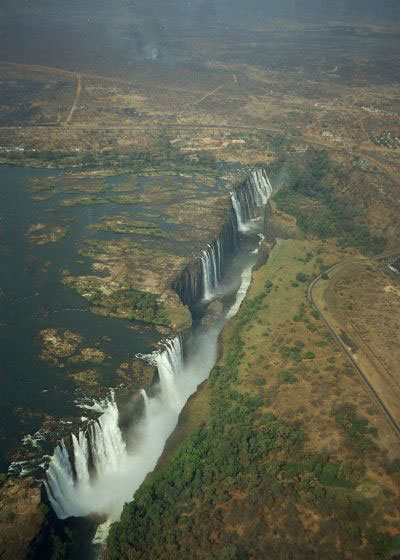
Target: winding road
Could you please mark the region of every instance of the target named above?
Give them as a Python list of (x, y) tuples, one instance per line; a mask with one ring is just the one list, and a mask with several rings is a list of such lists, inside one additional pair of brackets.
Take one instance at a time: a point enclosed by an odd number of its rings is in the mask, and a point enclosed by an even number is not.
[[(352, 351), (344, 342), (338, 331), (328, 318), (324, 311), (318, 303), (318, 298), (316, 298), (316, 289), (319, 288), (321, 282), (325, 282), (331, 280), (346, 266), (350, 266), (359, 263), (367, 262), (370, 260), (380, 261), (385, 260), (389, 261), (394, 260), (400, 256), (400, 250), (380, 254), (370, 259), (366, 258), (351, 259), (340, 262), (333, 265), (326, 271), (315, 278), (310, 284), (308, 288), (308, 298), (312, 305), (319, 313), (322, 320), (338, 344), (340, 348), (354, 367), (364, 385), (368, 390), (376, 403), (388, 421), (395, 434), (400, 438), (400, 424), (389, 409), (381, 395), (377, 391), (366, 372), (357, 361)], [(348, 333), (342, 328), (341, 330), (351, 339)]]

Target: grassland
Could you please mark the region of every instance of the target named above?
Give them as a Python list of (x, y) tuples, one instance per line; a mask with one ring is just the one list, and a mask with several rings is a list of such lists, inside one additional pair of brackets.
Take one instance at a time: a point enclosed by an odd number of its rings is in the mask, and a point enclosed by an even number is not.
[[(206, 213), (203, 202), (191, 200), (192, 189), (186, 184), (187, 204), (176, 204), (173, 190), (158, 182), (139, 198), (135, 191), (140, 174), (207, 174), (207, 183), (220, 162), (250, 165), (275, 163), (274, 186), (283, 186), (274, 214), (275, 237), (289, 238), (277, 244), (267, 264), (255, 273), (251, 291), (237, 318), (222, 332), (222, 353), (210, 379), (189, 402), (155, 474), (125, 509), (120, 526), (114, 526), (108, 551), (111, 558), (196, 558), (207, 559), (286, 558), (366, 559), (386, 558), (398, 551), (399, 515), (397, 507), (399, 481), (398, 442), (306, 298), (307, 283), (327, 265), (362, 251), (372, 252), (398, 244), (400, 210), (398, 192), (400, 171), (396, 138), (400, 112), (398, 96), (398, 29), (354, 26), (260, 23), (255, 29), (237, 29), (178, 35), (167, 46), (177, 55), (173, 65), (120, 60), (127, 49), (119, 50), (117, 59), (100, 57), (96, 62), (80, 52), (60, 69), (50, 63), (36, 64), (1, 63), (2, 87), (0, 94), (0, 163), (46, 167), (75, 167), (80, 176), (56, 185), (46, 181), (34, 184), (30, 196), (39, 203), (49, 201), (67, 213), (118, 204), (118, 214), (145, 201), (146, 212), (165, 219), (158, 229), (143, 226), (143, 215), (95, 220), (102, 240), (79, 239), (81, 264), (90, 264), (92, 275), (63, 270), (62, 280), (89, 300), (97, 313), (155, 322), (163, 328), (168, 321), (177, 329), (191, 325), (189, 313), (170, 292), (161, 303), (145, 293), (157, 293), (161, 283), (171, 280), (162, 270), (180, 269), (185, 260), (155, 246), (166, 224), (182, 227), (173, 238), (179, 242), (195, 237), (199, 247), (207, 243), (221, 222), (215, 198), (209, 197)], [(285, 183), (287, 166), (303, 170), (309, 147), (328, 149), (333, 167), (325, 174), (323, 188), (307, 191), (308, 181)], [(352, 303), (360, 330), (365, 329), (370, 344), (378, 339), (361, 307), (353, 304), (366, 281), (361, 279), (354, 293), (346, 286), (329, 300), (340, 310), (340, 319), (347, 322)], [(28, 230), (28, 238), (35, 243), (60, 242), (64, 229), (34, 230)], [(107, 188), (105, 178), (130, 171), (129, 183)], [(77, 372), (76, 383), (97, 383), (90, 369)], [(378, 315), (389, 341), (397, 325), (385, 321), (386, 312)], [(196, 231), (183, 228), (203, 213), (206, 217)], [(66, 546), (60, 543), (54, 554), (66, 556)], [(384, 353), (392, 349), (378, 340)], [(119, 238), (103, 241), (105, 233)]]
[(380, 415), (354, 370), (344, 357), (307, 299), (307, 283), (325, 266), (346, 256), (333, 242), (288, 240), (277, 243), (267, 264), (255, 272), (250, 291), (236, 318), (224, 329), (221, 339), (222, 353), (206, 385), (187, 407), (183, 418), (189, 417), (193, 405), (196, 413), (188, 431), (195, 429), (185, 440), (185, 420), (167, 449), (168, 457), (135, 495), (135, 501), (125, 507), (120, 523), (113, 527), (109, 543), (109, 558), (170, 558), (278, 558), (377, 559), (385, 557), (399, 548), (397, 505), (399, 443), (385, 419)]

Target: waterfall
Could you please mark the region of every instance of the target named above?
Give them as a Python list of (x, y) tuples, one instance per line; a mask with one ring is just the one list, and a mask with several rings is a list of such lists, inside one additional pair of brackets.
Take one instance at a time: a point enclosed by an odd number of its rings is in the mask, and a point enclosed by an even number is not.
[(69, 451), (63, 441), (57, 446), (50, 462), (46, 475), (45, 485), (49, 499), (58, 517), (62, 519), (71, 516), (78, 516), (86, 514), (78, 499), (79, 493), (89, 487), (92, 479), (117, 472), (121, 464), (126, 458), (126, 446), (118, 424), (119, 412), (112, 393), (110, 398), (102, 407), (104, 411), (98, 420), (90, 423), (85, 430), (80, 430), (77, 437), (74, 433), (71, 437), (72, 445)]
[(145, 406), (146, 411), (149, 405), (149, 398), (147, 394), (145, 389), (140, 389), (140, 394), (142, 395), (145, 405)]
[(109, 472), (115, 472), (119, 469), (120, 462), (124, 460), (126, 456), (126, 446), (124, 441), (118, 424), (119, 416), (118, 408), (113, 397), (104, 414), (97, 421), (90, 424), (88, 428), (88, 435), (93, 462), (96, 476), (100, 476)]
[(237, 195), (235, 191), (231, 191), (231, 195), (232, 205), (236, 215), (238, 226), (239, 231), (243, 233), (247, 231), (247, 227), (245, 225), (241, 208), (241, 206), (238, 200)]
[(183, 376), (183, 345), (181, 336), (166, 341), (164, 350), (148, 356), (148, 360), (157, 365), (160, 380), (159, 393), (154, 397), (149, 398), (145, 390), (140, 390), (145, 403), (145, 413), (141, 423), (138, 427), (138, 433), (142, 435), (142, 449), (128, 450), (119, 426), (119, 414), (113, 392), (107, 401), (90, 406), (98, 410), (100, 406), (104, 413), (95, 421), (88, 424), (87, 429), (71, 435), (71, 446), (67, 447), (62, 440), (55, 450), (46, 473), (45, 486), (49, 500), (57, 516), (62, 519), (72, 516), (84, 516), (94, 513), (104, 513), (111, 516), (119, 514), (127, 495), (131, 495), (142, 481), (149, 470), (154, 467), (166, 439), (175, 426), (179, 413), (188, 397), (196, 388), (199, 380), (193, 381), (193, 376)]
[(272, 193), (272, 186), (264, 169), (256, 169), (244, 182), (238, 185), (235, 189), (231, 191), (231, 199), (233, 208), (237, 219), (239, 231), (244, 233), (251, 229), (249, 222), (253, 219), (257, 218), (261, 209), (267, 202)]
[(266, 204), (273, 191), (272, 186), (266, 173), (264, 169), (256, 169), (250, 176), (248, 180), (251, 184), (253, 188), (253, 195), (256, 202), (256, 206), (260, 207)]
[(181, 337), (178, 336), (173, 339), (167, 340), (165, 350), (155, 356), (155, 361), (159, 374), (161, 393), (161, 398), (165, 405), (170, 408), (179, 411), (183, 405), (177, 382), (182, 373), (183, 361), (183, 349)]
[[(234, 315), (245, 295), (251, 279), (251, 264), (242, 272), (240, 288), (235, 302), (222, 321), (205, 331), (194, 332), (193, 351), (188, 362), (183, 357), (183, 339), (179, 336), (166, 341), (163, 350), (146, 358), (158, 367), (160, 389), (149, 396), (141, 389), (146, 411), (139, 423), (122, 434), (119, 424), (119, 414), (113, 392), (110, 398), (87, 408), (101, 411), (101, 416), (95, 421), (88, 422), (87, 428), (71, 435), (70, 446), (63, 441), (58, 444), (46, 472), (45, 486), (49, 500), (57, 516), (62, 519), (72, 516), (85, 516), (96, 513), (106, 515), (108, 520), (118, 518), (125, 503), (142, 483), (148, 473), (153, 470), (163, 450), (166, 440), (175, 428), (181, 410), (188, 398), (208, 375), (217, 358), (217, 339), (224, 322)], [(233, 210), (219, 235), (200, 255), (203, 281), (187, 267), (184, 274), (173, 285), (187, 304), (195, 302), (202, 290), (205, 298), (211, 297), (223, 275), (226, 258), (237, 247), (239, 238), (238, 231), (246, 231), (246, 223), (258, 216), (262, 205), (266, 203), (273, 190), (264, 169), (256, 169), (247, 180), (231, 192)], [(102, 541), (101, 530), (106, 535), (108, 525), (99, 528), (98, 539)]]
[[(236, 294), (235, 300), (234, 302), (226, 313), (226, 318), (230, 319), (235, 316), (239, 309), (246, 295), (252, 279), (253, 263), (252, 263), (242, 271), (240, 285)], [(260, 240), (258, 246), (251, 254), (257, 254), (260, 246), (264, 238), (263, 234), (259, 234)]]
[[(233, 211), (229, 234), (232, 238), (228, 241), (236, 248), (238, 241), (236, 232), (245, 233), (255, 228), (251, 221), (259, 216), (261, 208), (266, 204), (272, 192), (272, 187), (268, 177), (264, 169), (255, 169), (248, 178), (234, 189), (230, 192)], [(226, 235), (221, 234), (201, 252), (200, 256), (202, 272), (203, 286), (203, 301), (209, 301), (214, 298), (223, 274), (224, 258), (224, 248), (227, 244)]]
[(211, 300), (217, 287), (222, 275), (222, 264), (223, 256), (221, 240), (218, 236), (217, 238), (213, 243), (208, 245), (207, 248), (202, 251), (200, 257), (202, 266), (202, 270), (204, 291), (203, 299), (207, 301)]
[(80, 431), (77, 439), (74, 433), (72, 436), (73, 450), (75, 461), (75, 466), (76, 476), (77, 480), (81, 482), (86, 484), (89, 482), (90, 476), (88, 465), (89, 465), (89, 450), (88, 441), (86, 435), (83, 431)]

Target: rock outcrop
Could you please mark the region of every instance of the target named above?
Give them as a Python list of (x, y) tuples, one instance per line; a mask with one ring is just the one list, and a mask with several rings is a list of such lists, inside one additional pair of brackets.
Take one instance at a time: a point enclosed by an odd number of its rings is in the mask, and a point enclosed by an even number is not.
[(27, 558), (29, 550), (40, 537), (46, 525), (46, 518), (47, 506), (43, 503), (42, 483), (30, 478), (22, 479), (9, 479), (0, 491), (0, 556), (2, 560), (23, 560)]
[(282, 212), (277, 209), (273, 202), (269, 201), (265, 207), (264, 230), (265, 239), (270, 243), (274, 243), (276, 239), (301, 239), (305, 237), (296, 224), (296, 218)]

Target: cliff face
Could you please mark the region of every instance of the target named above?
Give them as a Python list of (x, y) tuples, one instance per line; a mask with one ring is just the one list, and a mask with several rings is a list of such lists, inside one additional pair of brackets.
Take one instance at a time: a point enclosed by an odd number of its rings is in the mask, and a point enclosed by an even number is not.
[(398, 259), (393, 263), (392, 262), (392, 267), (395, 268), (400, 274), (400, 258)]
[(296, 218), (279, 211), (275, 206), (274, 201), (269, 201), (265, 207), (264, 224), (264, 235), (267, 242), (274, 244), (276, 239), (303, 239), (304, 235), (298, 227), (296, 223)]
[(188, 264), (173, 282), (171, 287), (178, 295), (183, 304), (191, 308), (195, 303), (201, 299), (203, 288), (202, 268), (200, 260), (196, 259)]
[(241, 234), (248, 232), (251, 228), (250, 221), (261, 217), (263, 207), (271, 195), (273, 189), (265, 169), (257, 168), (244, 179), (231, 187), (230, 198), (220, 230), (211, 242), (207, 244), (195, 260), (189, 263), (172, 283), (170, 286), (178, 295), (183, 304), (188, 306), (191, 310), (200, 299), (210, 300), (219, 282), (222, 278), (226, 264), (229, 259), (240, 243)]
[[(304, 284), (292, 282), (301, 273), (311, 278), (315, 273), (321, 249), (319, 240), (282, 240), (268, 263), (254, 274), (250, 290), (236, 317), (224, 327), (220, 337), (220, 357), (209, 378), (182, 411), (176, 430), (169, 440), (155, 472), (137, 494), (135, 501), (126, 505), (120, 523), (113, 526), (108, 543), (108, 559), (159, 558), (170, 560), (180, 557), (199, 559), (214, 558), (282, 559), (283, 555), (297, 559), (326, 558), (332, 559), (393, 557), (398, 547), (395, 540), (398, 502), (395, 474), (389, 479), (387, 467), (383, 467), (382, 459), (395, 442), (396, 437), (383, 417), (370, 413), (371, 405), (358, 378), (348, 366), (347, 357), (338, 353), (335, 341), (330, 337), (321, 345), (322, 322), (308, 300)], [(349, 439), (348, 425), (364, 425), (363, 431)], [(372, 492), (363, 472), (371, 472), (378, 483)], [(329, 249), (324, 255), (332, 262), (343, 252)], [(296, 338), (296, 345), (286, 347), (289, 328)], [(292, 313), (299, 307), (306, 320), (297, 320)], [(304, 523), (305, 506), (313, 524)], [(276, 345), (272, 356), (265, 350)], [(311, 259), (298, 258), (307, 254)]]
[[(184, 333), (186, 345), (190, 343), (191, 312), (200, 301), (204, 298), (206, 287), (213, 288), (221, 280), (227, 264), (240, 242), (238, 215), (228, 196), (220, 213), (220, 227), (214, 229), (212, 242), (204, 241), (204, 250), (189, 261), (182, 261), (181, 271), (174, 280), (164, 278), (166, 289), (163, 293), (163, 303), (171, 321), (171, 331)], [(0, 521), (4, 534), (4, 548), (6, 541), (5, 537), (15, 517), (14, 512), (19, 512), (21, 516), (11, 540), (15, 539), (19, 544), (18, 552), (11, 543), (10, 553), (6, 552), (5, 559), (24, 559), (28, 553), (28, 549), (37, 550), (47, 546), (45, 539), (53, 534), (48, 528), (49, 521), (46, 515), (46, 507), (40, 484), (27, 479), (10, 481), (5, 488), (2, 510), (7, 512)], [(131, 426), (133, 418), (142, 417), (144, 402), (142, 396), (137, 392), (136, 397), (132, 399), (132, 385), (137, 385), (136, 381), (140, 379), (140, 387), (144, 388), (151, 397), (152, 386), (157, 379), (155, 367), (146, 365), (136, 359), (132, 364), (122, 364), (117, 373), (122, 381), (130, 387), (129, 403), (126, 394), (116, 394), (116, 402), (119, 406), (120, 412), (118, 422), (119, 429), (123, 431)], [(240, 211), (247, 220), (260, 214), (261, 209), (256, 184), (252, 177), (235, 186), (234, 190), (240, 203)], [(194, 429), (193, 422), (197, 426), (206, 417), (207, 400), (201, 397), (206, 389), (190, 400), (199, 404), (198, 413), (185, 417), (184, 412), (179, 424), (183, 426), (182, 441), (188, 425), (189, 434)], [(269, 248), (266, 242), (260, 252), (260, 263), (268, 258)], [(71, 443), (67, 438), (64, 446), (69, 453)], [(21, 532), (25, 535), (25, 539), (20, 539)], [(71, 469), (76, 470), (73, 463)], [(216, 315), (220, 311), (215, 309)]]
[[(201, 256), (191, 261), (171, 284), (171, 289), (177, 293), (182, 303), (191, 309), (204, 297), (204, 292), (206, 280), (205, 275), (205, 269), (202, 262), (202, 257)], [(213, 253), (218, 271), (222, 275), (228, 259), (237, 247), (239, 239), (238, 228), (236, 217), (232, 207), (230, 207), (225, 220), (218, 235), (215, 238), (208, 246), (208, 251)]]
[(23, 479), (9, 479), (0, 492), (0, 557), (4, 560), (21, 560), (27, 558), (29, 549), (34, 542), (39, 539), (46, 523), (46, 507), (42, 502), (42, 485), (30, 477)]
[(259, 248), (258, 249), (258, 254), (256, 263), (253, 268), (254, 272), (267, 263), (270, 253), (272, 249), (275, 244), (275, 242), (270, 243), (264, 239), (260, 244)]

